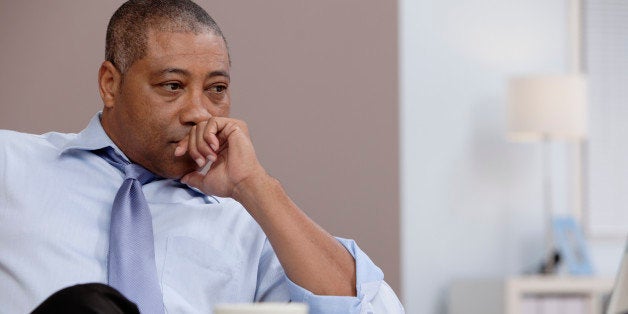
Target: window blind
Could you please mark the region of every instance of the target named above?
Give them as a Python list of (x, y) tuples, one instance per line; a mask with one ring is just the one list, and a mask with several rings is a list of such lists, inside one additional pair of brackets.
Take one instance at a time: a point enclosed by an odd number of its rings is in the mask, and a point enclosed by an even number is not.
[(583, 4), (583, 63), (589, 82), (589, 138), (587, 154), (587, 211), (587, 222), (589, 230), (595, 235), (606, 235), (625, 236), (628, 232), (628, 0), (586, 0)]

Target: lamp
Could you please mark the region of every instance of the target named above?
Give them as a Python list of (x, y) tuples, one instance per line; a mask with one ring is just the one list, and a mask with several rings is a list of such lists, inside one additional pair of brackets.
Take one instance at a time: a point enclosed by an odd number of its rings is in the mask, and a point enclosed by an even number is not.
[(552, 205), (551, 172), (548, 147), (550, 141), (562, 140), (575, 141), (579, 145), (586, 135), (586, 82), (584, 77), (580, 75), (557, 75), (553, 76), (533, 76), (514, 78), (509, 81), (508, 92), (508, 138), (514, 141), (531, 141), (542, 142), (543, 158), (543, 204), (546, 223), (545, 235), (547, 254), (543, 272), (551, 272), (555, 271), (552, 229), (552, 220), (553, 214)]

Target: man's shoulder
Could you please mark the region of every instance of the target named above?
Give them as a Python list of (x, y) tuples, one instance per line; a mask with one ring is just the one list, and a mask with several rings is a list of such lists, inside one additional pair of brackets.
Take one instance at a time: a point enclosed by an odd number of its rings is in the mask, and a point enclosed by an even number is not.
[(34, 153), (41, 151), (55, 151), (59, 152), (67, 142), (75, 138), (78, 134), (70, 133), (51, 132), (43, 134), (32, 134), (9, 130), (0, 130), (0, 149), (6, 153), (9, 152), (21, 152), (19, 151)]

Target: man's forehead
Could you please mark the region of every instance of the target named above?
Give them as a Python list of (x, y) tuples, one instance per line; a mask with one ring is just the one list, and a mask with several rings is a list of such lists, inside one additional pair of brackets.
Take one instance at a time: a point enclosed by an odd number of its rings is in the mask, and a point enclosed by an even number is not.
[(146, 57), (154, 59), (166, 59), (170, 57), (179, 58), (193, 57), (205, 58), (209, 61), (214, 62), (229, 63), (229, 58), (226, 45), (222, 37), (209, 31), (200, 33), (186, 32), (150, 31), (147, 36)]

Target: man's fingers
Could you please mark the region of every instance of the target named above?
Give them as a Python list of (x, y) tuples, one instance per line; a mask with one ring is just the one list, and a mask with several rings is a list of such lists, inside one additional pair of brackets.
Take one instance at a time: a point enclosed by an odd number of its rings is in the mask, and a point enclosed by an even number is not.
[(213, 150), (210, 146), (210, 144), (205, 135), (206, 134), (207, 126), (208, 122), (204, 121), (196, 124), (196, 147), (199, 153), (203, 156), (209, 156), (213, 154)]
[(217, 152), (220, 147), (220, 143), (215, 133), (210, 132), (207, 128), (206, 128), (204, 133), (202, 135), (205, 142), (208, 143), (210, 147), (213, 152)]
[(214, 117), (213, 117), (208, 120), (203, 137), (210, 145), (210, 146), (214, 152), (217, 152), (221, 145), (217, 135), (222, 129), (222, 123), (223, 119)]
[(201, 187), (204, 176), (198, 172), (194, 171), (194, 172), (188, 174), (181, 178), (181, 182), (190, 186), (197, 187)]
[(190, 129), (189, 138), (190, 136), (188, 151), (190, 155), (195, 161), (199, 167), (203, 167), (205, 164), (205, 157), (198, 151), (197, 144), (197, 131), (196, 133), (197, 126), (193, 126), (191, 130)]
[(189, 139), (189, 135), (188, 135), (178, 143), (174, 153), (176, 157), (180, 157), (184, 155), (187, 152), (188, 148)]
[(248, 138), (248, 135), (246, 123), (242, 121), (231, 119), (229, 119), (224, 121), (220, 130), (216, 135), (220, 143), (226, 143), (234, 135), (238, 135), (239, 133), (243, 136)]
[[(182, 156), (187, 152), (196, 163), (200, 167), (206, 166), (208, 160), (214, 162), (217, 158), (217, 154), (229, 146), (228, 142), (231, 136), (239, 137), (241, 135), (246, 139), (248, 136), (246, 125), (243, 121), (227, 118), (217, 117), (212, 117), (207, 121), (201, 122), (191, 128), (188, 136), (181, 140), (175, 149), (175, 156)], [(240, 137), (237, 141), (243, 140)]]

